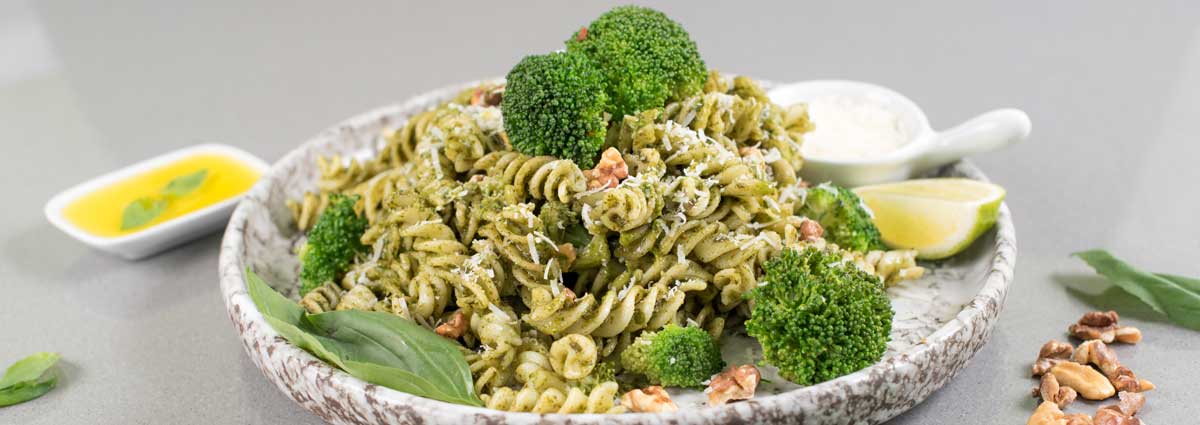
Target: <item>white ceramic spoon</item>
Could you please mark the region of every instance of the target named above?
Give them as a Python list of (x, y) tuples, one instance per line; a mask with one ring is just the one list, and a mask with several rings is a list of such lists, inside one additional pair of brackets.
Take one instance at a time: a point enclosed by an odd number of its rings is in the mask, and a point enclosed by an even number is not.
[(909, 179), (967, 156), (994, 150), (1026, 139), (1032, 129), (1028, 115), (1018, 109), (998, 109), (982, 114), (948, 130), (937, 132), (932, 129), (925, 114), (917, 105), (903, 95), (887, 88), (862, 82), (834, 80), (815, 80), (779, 85), (769, 91), (768, 95), (775, 104), (788, 105), (828, 96), (849, 96), (869, 99), (897, 115), (905, 133), (911, 135), (911, 139), (901, 148), (889, 153), (869, 159), (835, 159), (807, 156), (800, 173), (805, 180), (815, 182), (832, 182), (839, 185), (851, 187)]

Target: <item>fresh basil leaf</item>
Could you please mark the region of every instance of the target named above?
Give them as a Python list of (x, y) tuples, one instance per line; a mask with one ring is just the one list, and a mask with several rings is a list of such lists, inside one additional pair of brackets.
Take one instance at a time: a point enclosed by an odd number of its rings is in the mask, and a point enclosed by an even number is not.
[(58, 374), (54, 368), (59, 359), (59, 354), (42, 352), (31, 355), (15, 363), (7, 369), (6, 373), (0, 380), (0, 407), (9, 406), (38, 398), (48, 392), (56, 386), (58, 379)]
[(4, 389), (0, 389), (0, 407), (4, 407), (22, 403), (38, 398), (50, 391), (57, 385), (57, 375), (51, 373), (51, 377), (46, 380), (39, 381), (30, 385), (20, 385)]
[(468, 394), (464, 392), (449, 393), (435, 384), (417, 375), (405, 370), (364, 362), (348, 361), (346, 363), (346, 370), (352, 375), (358, 377), (374, 384), (419, 396), (462, 405), (482, 407), (483, 403), (474, 394), (473, 387)]
[(1081, 258), (1100, 274), (1119, 287), (1138, 298), (1176, 323), (1200, 331), (1200, 292), (1194, 291), (1197, 282), (1193, 279), (1159, 275), (1140, 270), (1116, 258), (1105, 250), (1092, 250), (1072, 254)]
[(157, 199), (145, 197), (134, 200), (126, 207), (122, 215), (121, 230), (128, 230), (143, 226), (158, 217), (167, 208), (167, 201), (164, 199)]
[(1173, 275), (1158, 273), (1157, 276), (1171, 281), (1189, 291), (1200, 295), (1200, 279), (1196, 279)]
[(249, 294), (261, 313), (274, 330), (288, 341), (326, 361), (342, 368), (343, 364), (342, 360), (344, 356), (331, 344), (335, 350), (327, 349), (322, 340), (322, 336), (315, 334), (304, 318), (305, 312), (303, 308), (275, 291), (263, 280), (256, 274), (248, 270), (246, 274)]
[(335, 311), (314, 315), (306, 314), (303, 308), (279, 294), (257, 275), (247, 269), (248, 292), (269, 324), (285, 339), (354, 376), (372, 383), (419, 396), (455, 403), (476, 406), (483, 405), (474, 392), (473, 381), (465, 359), (454, 343), (410, 321), (386, 313), (357, 311)]
[(170, 181), (161, 191), (164, 196), (176, 198), (187, 195), (199, 188), (205, 180), (208, 173), (208, 169), (202, 169), (194, 173), (178, 177)]
[(0, 389), (7, 388), (19, 384), (34, 381), (43, 375), (60, 360), (59, 354), (50, 352), (39, 352), (21, 359), (10, 366), (0, 380)]
[[(480, 405), (474, 393), (473, 382), (468, 365), (455, 343), (410, 321), (388, 313), (351, 310), (329, 312), (307, 316), (308, 321), (330, 338), (340, 341), (349, 354), (348, 360), (367, 364), (356, 369), (363, 371), (378, 370), (373, 365), (410, 372), (414, 376), (399, 380), (391, 374), (367, 373), (359, 377), (370, 382), (413, 393), (423, 387), (436, 389), (440, 394), (422, 394), (428, 397), (450, 402), (474, 401), (472, 405)], [(410, 388), (397, 388), (389, 384), (402, 384)], [(353, 372), (356, 368), (348, 362), (349, 372)]]

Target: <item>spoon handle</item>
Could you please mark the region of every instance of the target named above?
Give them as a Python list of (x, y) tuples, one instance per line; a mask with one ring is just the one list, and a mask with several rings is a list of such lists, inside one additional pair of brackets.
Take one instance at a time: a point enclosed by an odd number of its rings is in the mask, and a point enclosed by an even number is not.
[(1026, 139), (1031, 131), (1031, 123), (1027, 114), (1017, 109), (997, 109), (977, 116), (955, 127), (937, 134), (930, 148), (916, 160), (914, 172), (923, 173), (931, 169), (945, 165), (970, 155), (994, 150)]

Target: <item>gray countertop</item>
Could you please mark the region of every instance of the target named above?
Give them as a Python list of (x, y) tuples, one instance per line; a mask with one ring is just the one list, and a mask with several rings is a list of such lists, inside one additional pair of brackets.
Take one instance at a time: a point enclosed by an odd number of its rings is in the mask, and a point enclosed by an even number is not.
[[(92, 251), (52, 228), (42, 216), (41, 205), (57, 190), (134, 161), (197, 142), (225, 141), (272, 161), (328, 125), (365, 110), (449, 83), (502, 74), (524, 54), (556, 50), (561, 40), (609, 6), (549, 2), (519, 6), (438, 4), (207, 1), (190, 6), (161, 2), (0, 1), (0, 191), (8, 201), (0, 217), (0, 364), (36, 351), (57, 350), (65, 359), (66, 381), (42, 399), (0, 410), (0, 424), (137, 423), (320, 423), (268, 383), (245, 355), (217, 293), (217, 233), (144, 261), (129, 262)], [(678, 1), (658, 6), (689, 28), (711, 67), (781, 81), (822, 78), (862, 79), (894, 88), (922, 105), (936, 128), (945, 128), (993, 107), (1014, 106), (1029, 112), (1035, 126), (1026, 144), (974, 159), (1007, 190), (1021, 248), (1015, 280), (992, 339), (955, 380), (892, 424), (1022, 424), (1034, 407), (1028, 368), (1042, 342), (1065, 337), (1065, 327), (1089, 309), (1115, 308), (1147, 335), (1143, 344), (1116, 348), (1124, 364), (1158, 384), (1143, 417), (1153, 424), (1193, 423), (1200, 333), (1173, 326), (1094, 276), (1069, 252), (1103, 246), (1149, 270), (1200, 276), (1200, 233), (1194, 222), (1200, 211), (1200, 128), (1200, 3), (1003, 2), (991, 3), (948, 1), (814, 4), (787, 2), (705, 8)]]

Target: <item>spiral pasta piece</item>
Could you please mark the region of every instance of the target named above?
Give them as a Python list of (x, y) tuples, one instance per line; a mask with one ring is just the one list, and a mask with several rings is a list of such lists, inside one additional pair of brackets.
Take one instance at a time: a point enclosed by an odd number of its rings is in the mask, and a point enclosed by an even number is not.
[(569, 334), (553, 342), (549, 351), (551, 364), (555, 372), (567, 379), (574, 380), (582, 379), (591, 373), (598, 360), (598, 353), (596, 345), (591, 338), (580, 334)]
[(581, 169), (572, 161), (559, 159), (549, 156), (530, 157), (514, 151), (496, 151), (485, 155), (473, 164), (472, 170), (497, 179), (502, 183), (512, 185), (517, 189), (519, 197), (529, 196), (538, 200), (552, 200), (564, 203), (572, 202), (576, 194), (583, 192), (586, 188), (586, 180)]

